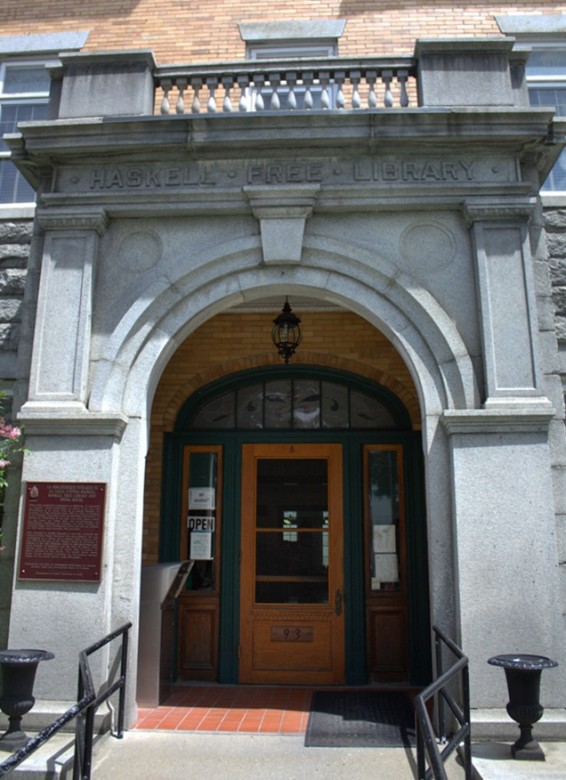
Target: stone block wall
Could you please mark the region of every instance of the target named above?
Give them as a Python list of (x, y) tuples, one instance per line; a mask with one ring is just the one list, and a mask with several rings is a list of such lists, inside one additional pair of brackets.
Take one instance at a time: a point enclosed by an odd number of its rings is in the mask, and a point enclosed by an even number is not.
[(0, 379), (8, 383), (16, 377), (16, 356), (20, 331), (21, 313), (32, 232), (32, 221), (0, 221)]
[(552, 296), (555, 309), (557, 336), (563, 351), (566, 352), (566, 209), (546, 209), (544, 214), (552, 289)]

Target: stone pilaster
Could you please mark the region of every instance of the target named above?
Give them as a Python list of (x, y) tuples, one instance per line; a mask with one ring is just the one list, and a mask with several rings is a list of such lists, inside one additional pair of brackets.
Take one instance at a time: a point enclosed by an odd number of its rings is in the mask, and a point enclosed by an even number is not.
[(103, 209), (95, 207), (76, 209), (69, 208), (38, 212), (38, 219), (46, 234), (39, 292), (29, 395), (29, 399), (22, 411), (25, 417), (33, 408), (84, 409), (86, 404), (91, 332), (93, 281), (99, 235), (107, 228), (107, 218)]
[(550, 408), (550, 403), (544, 393), (539, 344), (533, 265), (528, 238), (528, 221), (534, 205), (529, 199), (512, 202), (492, 201), (469, 202), (464, 205), (474, 247), (486, 390), (485, 408), (506, 408), (520, 406)]

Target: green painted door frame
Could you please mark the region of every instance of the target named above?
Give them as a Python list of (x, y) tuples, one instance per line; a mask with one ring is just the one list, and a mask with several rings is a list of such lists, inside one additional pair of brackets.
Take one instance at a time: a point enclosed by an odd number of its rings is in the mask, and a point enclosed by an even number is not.
[[(320, 375), (329, 381), (344, 380), (372, 389), (382, 402), (384, 397), (404, 430), (305, 430), (283, 431), (266, 430), (248, 431), (217, 430), (213, 431), (190, 430), (191, 411), (215, 393), (224, 392), (233, 384), (254, 381), (258, 376), (277, 375), (275, 371), (254, 372), (224, 379), (192, 397), (179, 413), (176, 433), (167, 434), (164, 440), (160, 556), (162, 562), (180, 560), (179, 544), (181, 525), (183, 448), (187, 445), (221, 445), (223, 449), (223, 508), (221, 549), (219, 683), (238, 683), (238, 660), (240, 596), (239, 552), (240, 548), (241, 450), (244, 443), (337, 443), (343, 446), (344, 524), (344, 596), (346, 608), (346, 681), (348, 685), (365, 685), (366, 660), (364, 582), (363, 472), (363, 444), (402, 444), (404, 452), (407, 536), (410, 682), (417, 685), (429, 683), (431, 675), (426, 516), (424, 497), (421, 435), (410, 430), (408, 416), (395, 397), (377, 386), (343, 373), (300, 368), (295, 374)], [(290, 374), (286, 366), (285, 377)]]

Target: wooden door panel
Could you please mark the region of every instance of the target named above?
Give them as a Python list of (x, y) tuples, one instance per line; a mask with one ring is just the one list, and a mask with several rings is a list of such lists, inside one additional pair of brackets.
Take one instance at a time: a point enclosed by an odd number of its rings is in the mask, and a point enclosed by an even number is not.
[[(240, 683), (337, 684), (344, 682), (344, 616), (335, 603), (337, 594), (340, 602), (343, 586), (343, 539), (342, 462), (340, 445), (243, 445), (240, 660)], [(266, 488), (257, 475), (266, 471), (269, 477), (270, 469), (284, 476)], [(293, 487), (293, 480), (300, 480), (302, 470), (306, 475), (307, 488)], [(289, 483), (284, 483), (286, 466), (292, 474)], [(308, 483), (310, 468), (315, 472), (313, 484)], [(316, 482), (322, 463), (324, 467), (320, 483)], [(296, 511), (302, 500), (303, 506)]]
[(331, 622), (327, 616), (316, 616), (316, 621), (308, 618), (301, 620), (299, 616), (291, 614), (285, 616), (285, 622), (274, 619), (262, 619), (258, 616), (254, 616), (253, 645), (253, 669), (258, 670), (278, 669), (284, 671), (303, 670), (330, 671), (332, 666), (332, 647)]
[(193, 598), (189, 595), (181, 596), (181, 604), (179, 614), (179, 677), (186, 680), (206, 680), (213, 681), (217, 679), (218, 661), (218, 634), (219, 612), (218, 600), (214, 598), (207, 599)]

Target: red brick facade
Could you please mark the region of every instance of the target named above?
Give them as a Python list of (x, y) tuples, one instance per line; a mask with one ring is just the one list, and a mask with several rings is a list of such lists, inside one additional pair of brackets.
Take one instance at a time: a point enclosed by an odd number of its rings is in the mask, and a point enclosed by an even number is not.
[(344, 19), (348, 22), (338, 47), (341, 56), (411, 54), (416, 38), (486, 36), (501, 34), (494, 17), (500, 14), (557, 13), (557, 4), (553, 1), (493, 3), (484, 2), (452, 3), (441, 0), (389, 2), (382, 0), (330, 0), (323, 2), (302, 0), (274, 3), (263, 0), (251, 4), (242, 0), (229, 0), (220, 4), (215, 0), (203, 0), (197, 4), (181, 0), (165, 3), (160, 0), (96, 0), (80, 4), (66, 0), (51, 0), (40, 5), (34, 0), (3, 0), (0, 35), (11, 35), (84, 30), (91, 31), (85, 50), (92, 51), (128, 49), (151, 49), (159, 64), (244, 59), (245, 44), (240, 35), (238, 25), (242, 22), (324, 19)]

